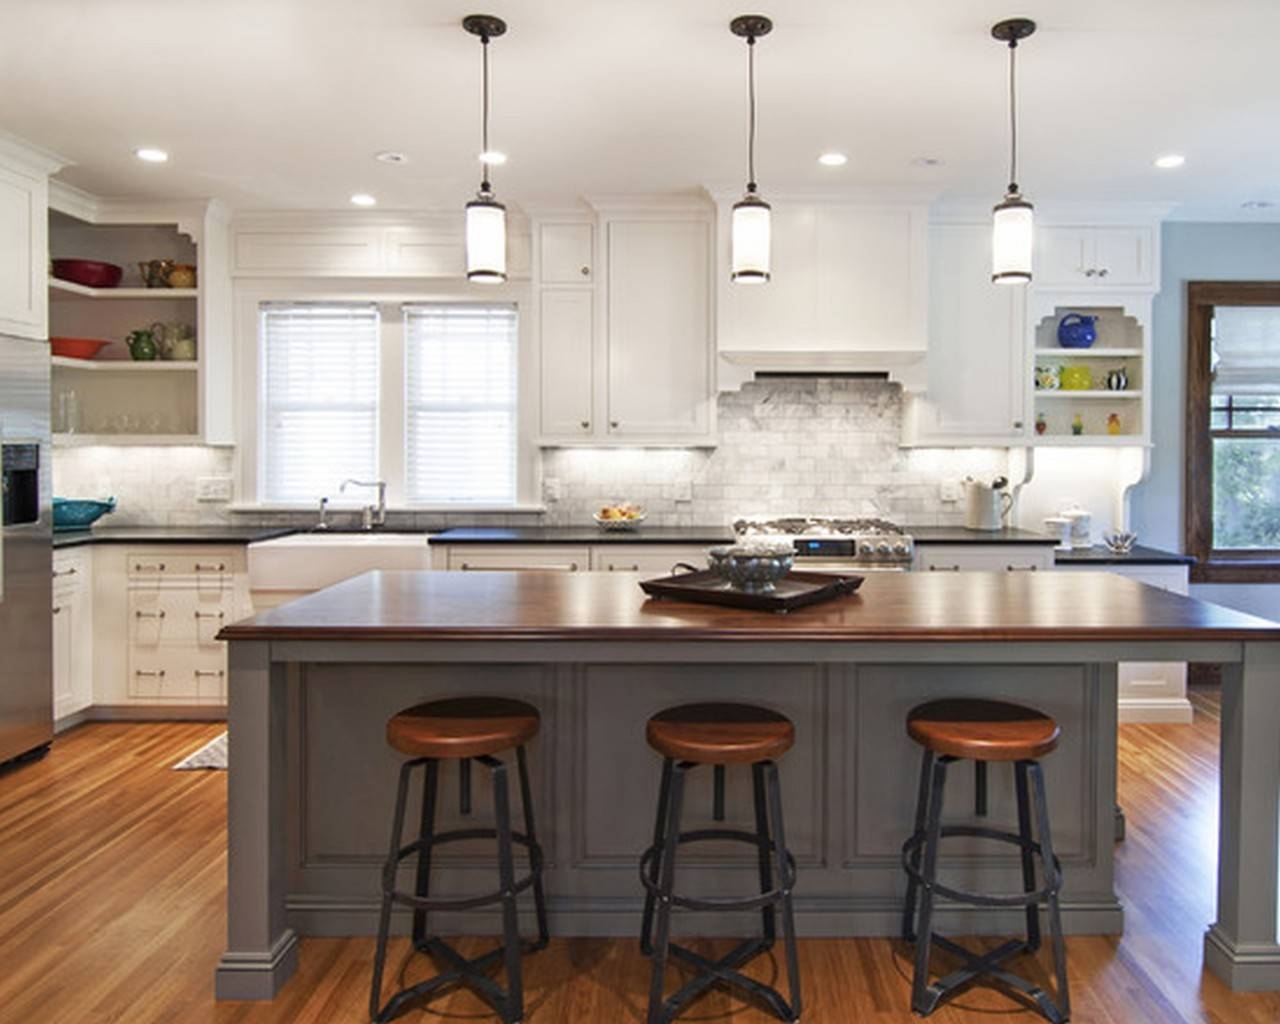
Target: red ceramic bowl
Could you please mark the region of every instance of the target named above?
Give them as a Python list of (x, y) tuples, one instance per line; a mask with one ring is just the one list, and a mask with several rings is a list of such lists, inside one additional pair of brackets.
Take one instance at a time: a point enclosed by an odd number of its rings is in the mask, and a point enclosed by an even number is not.
[(63, 337), (51, 337), (50, 342), (52, 355), (62, 357), (81, 359), (93, 359), (101, 349), (110, 344), (109, 340)]
[(53, 259), (52, 264), (53, 277), (92, 288), (114, 288), (120, 283), (124, 268), (111, 263), (80, 259)]

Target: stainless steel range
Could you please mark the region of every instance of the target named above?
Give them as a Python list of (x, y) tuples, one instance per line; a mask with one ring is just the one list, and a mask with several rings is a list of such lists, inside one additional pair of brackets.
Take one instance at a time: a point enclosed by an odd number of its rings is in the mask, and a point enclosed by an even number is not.
[(891, 521), (875, 518), (855, 518), (787, 516), (771, 518), (744, 518), (733, 522), (735, 534), (740, 537), (788, 535), (792, 537), (796, 552), (796, 568), (827, 572), (910, 571), (914, 558), (913, 538)]

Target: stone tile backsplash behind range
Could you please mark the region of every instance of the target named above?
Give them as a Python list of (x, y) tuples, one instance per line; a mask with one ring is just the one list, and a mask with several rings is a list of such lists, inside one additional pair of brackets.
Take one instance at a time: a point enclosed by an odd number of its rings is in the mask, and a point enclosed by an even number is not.
[(963, 523), (964, 503), (942, 503), (940, 482), (969, 474), (992, 476), (1008, 472), (1006, 449), (901, 449), (903, 402), (901, 386), (880, 380), (805, 377), (757, 380), (719, 396), (717, 449), (552, 449), (543, 454), (543, 477), (560, 481), (561, 500), (549, 504), (544, 523), (555, 525), (583, 523), (603, 504), (626, 500), (645, 506), (654, 525), (715, 525), (729, 523), (738, 515), (802, 513), (880, 516), (919, 525), (951, 525)]

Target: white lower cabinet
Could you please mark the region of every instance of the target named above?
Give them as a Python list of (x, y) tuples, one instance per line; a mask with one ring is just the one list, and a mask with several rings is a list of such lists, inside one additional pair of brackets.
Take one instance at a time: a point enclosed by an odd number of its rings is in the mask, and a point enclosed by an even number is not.
[(443, 545), (433, 546), (433, 566), (437, 569), (461, 571), (639, 572), (654, 576), (670, 574), (677, 563), (686, 563), (699, 568), (705, 567), (707, 545), (655, 544), (615, 542), (604, 544), (580, 545), (543, 544)]
[(702, 569), (707, 567), (706, 545), (670, 545), (613, 543), (591, 546), (591, 569), (595, 571), (616, 572), (640, 572), (650, 576), (669, 575), (675, 571), (675, 566), (681, 563)]
[(78, 548), (56, 552), (53, 561), (53, 596), (52, 609), (54, 718), (57, 723), (87, 708), (93, 703), (94, 687), (93, 615), (92, 596), (92, 565), (91, 548)]
[(1042, 544), (984, 544), (980, 543), (923, 545), (917, 547), (915, 567), (917, 571), (945, 572), (950, 571), (1044, 571), (1054, 569), (1054, 554), (1052, 541)]

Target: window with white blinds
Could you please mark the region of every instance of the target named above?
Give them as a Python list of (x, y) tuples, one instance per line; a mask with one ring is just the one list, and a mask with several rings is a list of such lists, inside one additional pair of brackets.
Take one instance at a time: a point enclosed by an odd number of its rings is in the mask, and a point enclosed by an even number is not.
[(334, 493), (344, 478), (371, 480), (378, 477), (379, 313), (373, 304), (271, 304), (260, 307), (261, 397), (260, 466), (259, 495), (262, 500), (308, 504)]
[(434, 304), (405, 306), (406, 419), (405, 488), (408, 501), (421, 504), (515, 504), (517, 495), (517, 312), (514, 305)]

